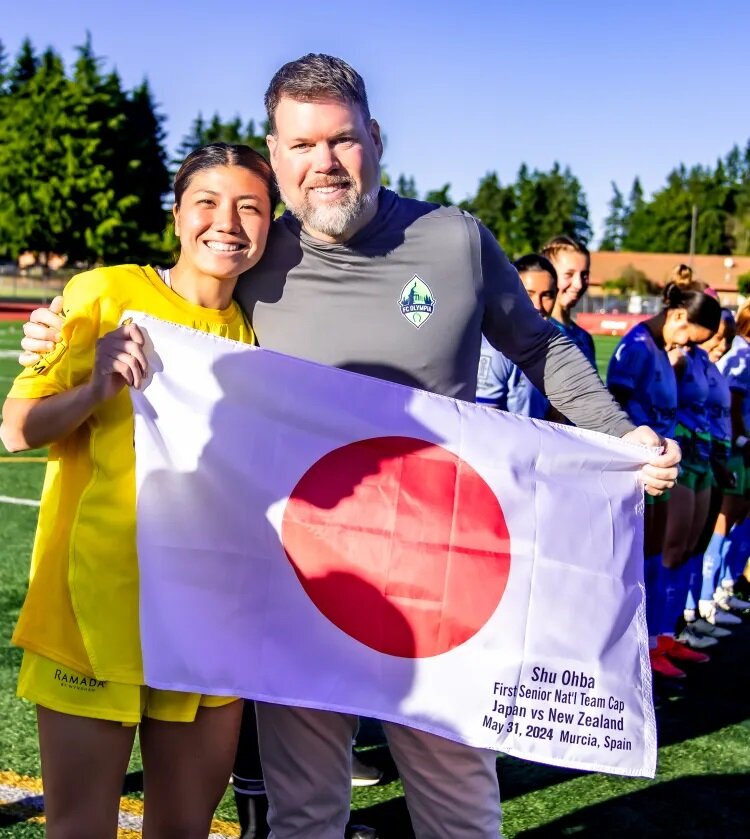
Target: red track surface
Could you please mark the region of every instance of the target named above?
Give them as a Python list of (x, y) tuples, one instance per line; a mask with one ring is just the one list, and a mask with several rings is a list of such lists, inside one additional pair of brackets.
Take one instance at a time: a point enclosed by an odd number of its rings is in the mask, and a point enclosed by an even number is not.
[(16, 302), (0, 301), (0, 321), (25, 321), (29, 315), (39, 304), (28, 302)]

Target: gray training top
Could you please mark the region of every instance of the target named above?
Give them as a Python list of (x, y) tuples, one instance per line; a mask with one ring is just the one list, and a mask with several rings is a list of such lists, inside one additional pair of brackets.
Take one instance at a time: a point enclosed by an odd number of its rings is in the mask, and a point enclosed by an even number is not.
[(309, 236), (288, 212), (273, 224), (265, 256), (253, 270), (241, 278), (234, 295), (250, 317), (261, 347), (473, 402), (475, 396), (481, 334), (522, 369), (558, 410), (579, 426), (621, 436), (634, 426), (606, 391), (585, 357), (563, 334), (536, 314), (516, 273), (491, 233), (472, 216), (458, 209), (403, 198), (381, 188), (377, 215), (365, 228), (344, 244), (328, 244)]

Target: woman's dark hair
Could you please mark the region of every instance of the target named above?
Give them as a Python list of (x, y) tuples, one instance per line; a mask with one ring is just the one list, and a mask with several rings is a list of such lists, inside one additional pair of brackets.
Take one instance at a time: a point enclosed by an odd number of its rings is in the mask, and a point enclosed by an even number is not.
[(704, 292), (701, 288), (702, 284), (694, 283), (688, 286), (679, 286), (677, 282), (669, 282), (665, 287), (663, 294), (663, 304), (665, 310), (686, 309), (688, 322), (701, 326), (713, 332), (717, 331), (722, 317), (721, 306), (716, 298)]
[[(694, 280), (693, 269), (685, 264), (681, 263), (676, 265), (671, 269), (667, 280), (667, 284), (674, 283), (683, 288), (688, 288), (692, 287), (694, 290), (701, 281)], [(701, 284), (704, 288), (706, 284)]]
[(545, 256), (535, 253), (529, 253), (512, 262), (519, 274), (525, 272), (546, 272), (551, 276), (554, 282), (555, 286), (557, 286), (558, 279), (556, 270), (553, 264)]
[(183, 195), (193, 177), (199, 172), (218, 166), (240, 166), (252, 172), (262, 179), (267, 187), (272, 215), (279, 198), (278, 187), (270, 164), (261, 154), (246, 145), (218, 142), (203, 146), (191, 152), (184, 160), (174, 178), (174, 194), (175, 204), (179, 207)]
[(725, 325), (725, 335), (729, 336), (733, 339), (737, 332), (737, 328), (734, 315), (728, 308), (722, 308), (721, 313), (721, 319)]

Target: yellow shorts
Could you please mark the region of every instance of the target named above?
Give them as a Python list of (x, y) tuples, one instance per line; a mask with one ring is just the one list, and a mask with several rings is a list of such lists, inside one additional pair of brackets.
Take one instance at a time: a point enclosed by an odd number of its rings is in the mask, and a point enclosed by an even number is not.
[(155, 689), (146, 686), (101, 681), (73, 670), (32, 652), (24, 651), (18, 682), (17, 695), (33, 703), (52, 710), (73, 715), (120, 722), (125, 725), (136, 725), (145, 717), (167, 722), (194, 722), (199, 707), (220, 707), (236, 701), (236, 697), (214, 696)]

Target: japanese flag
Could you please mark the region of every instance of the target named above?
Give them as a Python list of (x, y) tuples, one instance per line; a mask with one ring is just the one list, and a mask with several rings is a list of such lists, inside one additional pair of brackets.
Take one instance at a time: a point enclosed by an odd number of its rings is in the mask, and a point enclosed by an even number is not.
[(655, 738), (642, 583), (642, 494), (637, 475), (645, 451), (604, 435), (535, 421), (224, 340), (136, 313), (129, 313), (146, 332), (150, 374), (145, 388), (132, 394), (136, 418), (137, 524), (141, 587), (141, 628), (146, 682), (151, 686), (348, 712), (402, 723), (462, 742), (552, 764), (635, 775), (654, 775)]

